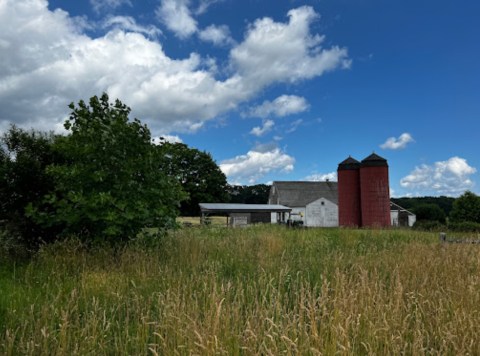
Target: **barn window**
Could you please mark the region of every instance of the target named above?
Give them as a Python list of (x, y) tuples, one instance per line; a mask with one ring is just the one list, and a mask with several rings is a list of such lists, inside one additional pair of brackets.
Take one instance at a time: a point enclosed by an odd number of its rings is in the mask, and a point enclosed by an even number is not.
[(321, 203), (322, 206), (326, 204), (325, 203), (323, 200)]

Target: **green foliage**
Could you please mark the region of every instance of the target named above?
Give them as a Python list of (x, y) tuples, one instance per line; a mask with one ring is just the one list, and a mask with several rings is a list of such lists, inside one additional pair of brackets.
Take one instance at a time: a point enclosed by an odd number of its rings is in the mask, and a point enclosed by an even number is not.
[(213, 159), (210, 154), (190, 147), (182, 143), (176, 143), (162, 142), (157, 148), (162, 158), (161, 160), (162, 170), (179, 182), (185, 192), (188, 194), (189, 198), (181, 203), (181, 215), (186, 216), (198, 216), (200, 212), (198, 203), (228, 202), (229, 198), (227, 191), (227, 182), (225, 176)]
[(258, 185), (245, 186), (247, 185), (239, 186), (237, 185), (229, 186), (230, 199), (232, 203), (259, 204), (267, 204), (268, 202), (269, 194), (271, 186), (264, 184), (256, 184)]
[(0, 138), (0, 221), (4, 223), (9, 240), (18, 239), (17, 243), (22, 243), (31, 248), (35, 248), (40, 242), (49, 242), (56, 233), (55, 229), (41, 227), (29, 216), (25, 215), (25, 210), (28, 204), (38, 204), (53, 187), (53, 181), (45, 172), (46, 167), (59, 159), (59, 155), (55, 153), (53, 149), (54, 135), (33, 131), (27, 131), (13, 126)]
[(464, 222), (452, 222), (448, 224), (448, 229), (452, 231), (465, 232), (480, 232), (480, 223), (471, 222), (467, 221), (462, 221)]
[(417, 220), (414, 225), (413, 228), (417, 230), (426, 231), (443, 231), (446, 229), (446, 225), (440, 222), (441, 221), (423, 220)]
[(418, 206), (426, 204), (434, 204), (441, 208), (444, 212), (447, 217), (450, 214), (455, 198), (443, 196), (438, 197), (412, 197), (392, 198), (391, 200), (395, 203), (399, 205), (408, 210), (414, 211)]
[(48, 166), (47, 172), (55, 184), (50, 194), (46, 194), (40, 204), (31, 203), (27, 214), (44, 227), (59, 227), (63, 235), (75, 234), (86, 240), (98, 238), (112, 241), (118, 241), (133, 238), (145, 227), (162, 229), (174, 226), (178, 203), (183, 197), (179, 186), (162, 172), (157, 151), (152, 143), (149, 130), (136, 119), (129, 121), (130, 108), (116, 100), (115, 104), (110, 104), (106, 93), (100, 98), (93, 96), (88, 105), (81, 100), (76, 108), (73, 102), (70, 106), (72, 112), (64, 127), (71, 133), (57, 139), (54, 145), (55, 151), (61, 153), (63, 160)]
[(428, 221), (445, 223), (446, 217), (444, 212), (438, 205), (434, 204), (421, 204), (414, 208), (414, 212), (416, 216), (417, 221)]
[(480, 197), (469, 191), (467, 191), (455, 201), (450, 216), (450, 220), (455, 223), (462, 222), (469, 222), (480, 223)]

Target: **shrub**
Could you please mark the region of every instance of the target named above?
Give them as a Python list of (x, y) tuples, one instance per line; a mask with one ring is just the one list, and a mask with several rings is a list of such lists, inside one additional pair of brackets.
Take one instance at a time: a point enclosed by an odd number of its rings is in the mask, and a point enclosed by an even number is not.
[(464, 221), (466, 222), (450, 222), (448, 225), (448, 229), (452, 231), (467, 232), (480, 232), (480, 223), (470, 222)]
[(419, 220), (421, 221), (416, 221), (413, 227), (414, 229), (424, 231), (436, 231), (445, 230), (446, 226), (440, 222), (439, 221)]

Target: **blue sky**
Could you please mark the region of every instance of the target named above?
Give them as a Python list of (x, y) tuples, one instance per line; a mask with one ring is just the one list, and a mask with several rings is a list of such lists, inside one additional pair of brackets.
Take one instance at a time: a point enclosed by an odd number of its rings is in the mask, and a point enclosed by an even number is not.
[(412, 1), (350, 0), (275, 1), (269, 0), (92, 0), (86, 1), (0, 0), (0, 131), (5, 131), (12, 122), (22, 127), (62, 132), (62, 124), (68, 113), (67, 104), (107, 91), (112, 100), (118, 98), (131, 107), (134, 116), (147, 123), (155, 137), (161, 136), (210, 152), (232, 183), (245, 184), (266, 183), (275, 180), (315, 180), (334, 179), (338, 163), (350, 155), (360, 160), (374, 151), (389, 161), (392, 196), (461, 195), (466, 189), (479, 193), (480, 69), (480, 2), (472, 0), (457, 2), (441, 0)]

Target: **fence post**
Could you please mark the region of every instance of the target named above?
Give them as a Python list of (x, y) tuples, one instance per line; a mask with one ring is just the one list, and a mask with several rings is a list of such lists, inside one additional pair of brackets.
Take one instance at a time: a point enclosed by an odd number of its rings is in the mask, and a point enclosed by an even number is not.
[(444, 232), (440, 232), (439, 238), (440, 240), (440, 242), (445, 243), (446, 241), (446, 233)]

